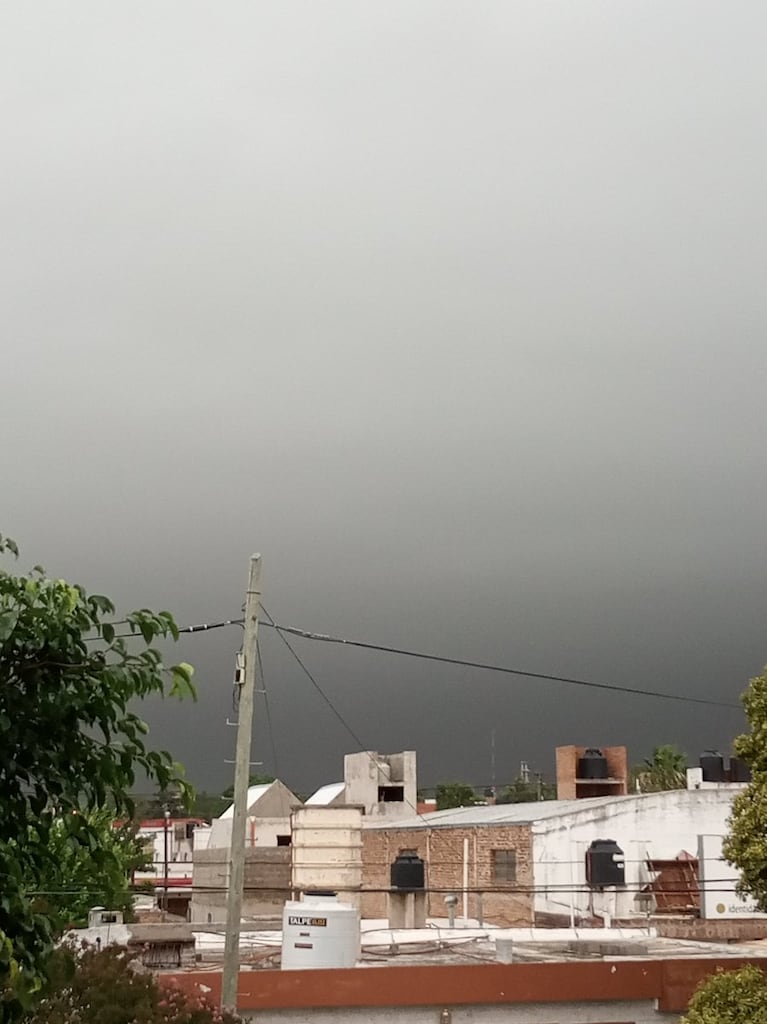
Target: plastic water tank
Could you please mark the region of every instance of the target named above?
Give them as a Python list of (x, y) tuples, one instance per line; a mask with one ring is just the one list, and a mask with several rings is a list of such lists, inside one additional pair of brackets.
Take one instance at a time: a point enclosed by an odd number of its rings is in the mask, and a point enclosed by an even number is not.
[(699, 762), (702, 772), (703, 782), (709, 782), (720, 783), (726, 781), (723, 756), (719, 752), (710, 750), (704, 752), (700, 757)]
[(586, 876), (587, 882), (591, 887), (600, 888), (611, 886), (625, 886), (625, 864), (624, 853), (616, 841), (609, 839), (605, 840), (599, 839), (592, 842), (586, 852)]
[(578, 779), (608, 779), (608, 765), (607, 760), (600, 749), (596, 748), (588, 748), (582, 757), (578, 759)]
[(424, 889), (425, 881), (425, 872), (424, 861), (413, 851), (404, 851), (399, 854), (391, 865), (390, 874), (391, 888), (405, 892), (420, 891)]
[(282, 955), (281, 966), (286, 970), (354, 967), (360, 956), (360, 919), (358, 909), (352, 905), (340, 902), (334, 893), (307, 893), (303, 900), (286, 902), (283, 913)]
[(738, 783), (747, 783), (751, 781), (751, 770), (747, 763), (743, 760), (733, 756), (730, 760), (730, 781)]

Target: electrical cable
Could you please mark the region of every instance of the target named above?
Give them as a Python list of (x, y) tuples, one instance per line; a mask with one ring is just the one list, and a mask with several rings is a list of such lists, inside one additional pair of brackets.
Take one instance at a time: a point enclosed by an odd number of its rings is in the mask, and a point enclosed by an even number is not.
[[(379, 652), (466, 668), (544, 681), (665, 700), (731, 709), (742, 710), (739, 704), (707, 698), (682, 695), (645, 688), (628, 686), (517, 668), (486, 662), (463, 659), (331, 635), (280, 624), (273, 620), (262, 624), (266, 627), (275, 629), (282, 634), (286, 633), (303, 639)], [(244, 620), (235, 618), (212, 623), (192, 625), (179, 628), (179, 633), (196, 633), (236, 625), (242, 625)], [(116, 634), (116, 638), (126, 638), (139, 637), (138, 633), (129, 632)], [(101, 637), (88, 637), (88, 641), (99, 641)]]
[(366, 746), (357, 735), (354, 730), (339, 711), (284, 635), (281, 628), (262, 604), (261, 609), (269, 620), (268, 625), (276, 630), (278, 635), (311, 684), (334, 715), (348, 733), (354, 740), (361, 750), (367, 750)]
[(625, 686), (520, 669), (489, 663), (455, 658), (361, 641), (308, 631), (295, 627), (267, 623), (268, 626), (301, 638), (380, 652), (486, 671), (546, 681), (560, 682), (571, 685), (625, 693), (641, 696), (721, 707), (731, 708), (740, 710), (740, 705), (705, 698), (693, 697), (636, 687)]
[[(335, 706), (330, 698), (309, 670), (282, 632), (280, 627), (275, 621), (263, 604), (260, 604), (261, 609), (285, 645), (304, 673), (337, 719), (346, 730), (361, 750), (367, 754), (372, 764), (376, 764), (375, 759), (366, 746)], [(423, 815), (407, 796), (403, 793), (404, 801), (421, 819), (425, 820)]]
[(271, 713), (269, 699), (264, 671), (261, 650), (260, 641), (257, 637), (256, 649), (258, 668), (258, 673), (264, 697), (265, 715), (267, 723), (267, 728), (273, 764), (276, 778), (280, 778), (279, 763), (276, 748), (275, 736), (272, 723)]

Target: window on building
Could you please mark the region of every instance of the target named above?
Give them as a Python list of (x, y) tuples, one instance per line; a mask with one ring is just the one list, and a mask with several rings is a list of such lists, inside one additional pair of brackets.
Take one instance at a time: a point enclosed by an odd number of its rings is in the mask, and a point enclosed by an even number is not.
[(278, 847), (282, 846), (283, 847), (291, 845), (291, 834), (278, 834), (276, 838)]
[(511, 849), (496, 849), (492, 851), (492, 860), (493, 880), (497, 882), (516, 882), (516, 851)]
[(388, 785), (388, 786), (378, 786), (378, 802), (404, 802), (404, 786), (398, 786)]

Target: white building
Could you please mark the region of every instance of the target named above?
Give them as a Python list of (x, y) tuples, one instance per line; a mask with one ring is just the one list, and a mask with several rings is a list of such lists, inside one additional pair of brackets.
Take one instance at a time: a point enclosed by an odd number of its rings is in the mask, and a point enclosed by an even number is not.
[(335, 807), (344, 806), (346, 802), (346, 787), (344, 782), (329, 783), (321, 787), (307, 799), (304, 806), (309, 807)]
[[(531, 819), (536, 915), (573, 913), (577, 916), (629, 917), (652, 910), (641, 893), (655, 878), (647, 862), (674, 861), (683, 853), (696, 859), (700, 835), (725, 836), (733, 799), (740, 786), (722, 786), (717, 788), (696, 790), (675, 790), (643, 795), (586, 799), (566, 802), (554, 801), (531, 805), (516, 805), (519, 820)], [(614, 840), (624, 854), (625, 886), (596, 891), (588, 886), (586, 876), (586, 855), (591, 843), (599, 839)]]
[(136, 836), (144, 847), (150, 863), (146, 869), (134, 873), (133, 882), (139, 886), (153, 885), (159, 903), (163, 908), (176, 915), (186, 916), (192, 890), (192, 872), (195, 841), (198, 830), (205, 830), (205, 822), (196, 818), (175, 818), (171, 816), (141, 820)]
[[(371, 821), (363, 831), (363, 888), (375, 893), (388, 885), (388, 865), (402, 849), (416, 850), (426, 864), (426, 885), (433, 914), (445, 891), (459, 894), (462, 916), (484, 913), (487, 920), (515, 924), (588, 919), (639, 918), (654, 910), (657, 896), (650, 890), (668, 864), (689, 866), (689, 913), (699, 905), (698, 838), (725, 836), (733, 799), (743, 785), (719, 784), (709, 787), (646, 794), (597, 797), (451, 809), (395, 821)], [(624, 871), (620, 884), (602, 886), (587, 878), (587, 851), (597, 841), (612, 841), (621, 853), (615, 861)], [(383, 899), (371, 895), (362, 908), (371, 917), (385, 912)], [(725, 878), (721, 863), (712, 863), (708, 877)], [(720, 901), (725, 913), (735, 896), (731, 877), (728, 897)], [(745, 906), (738, 916), (749, 916)]]
[[(292, 812), (295, 808), (302, 806), (302, 801), (278, 779), (269, 783), (251, 786), (247, 793), (246, 847), (261, 846), (290, 846), (290, 820)], [(207, 844), (208, 848), (229, 847), (231, 839), (231, 830), (234, 812), (233, 802), (220, 816), (212, 821), (210, 838)]]

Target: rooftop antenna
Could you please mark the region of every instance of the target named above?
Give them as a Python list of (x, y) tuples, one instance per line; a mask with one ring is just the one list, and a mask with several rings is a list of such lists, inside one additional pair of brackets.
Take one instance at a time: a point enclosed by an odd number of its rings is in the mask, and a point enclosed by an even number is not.
[(491, 730), (491, 789), (492, 797), (496, 798), (496, 767), (495, 744), (496, 731), (494, 727)]

